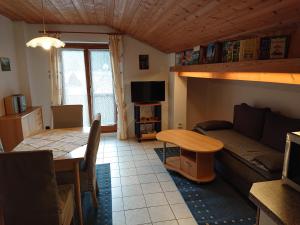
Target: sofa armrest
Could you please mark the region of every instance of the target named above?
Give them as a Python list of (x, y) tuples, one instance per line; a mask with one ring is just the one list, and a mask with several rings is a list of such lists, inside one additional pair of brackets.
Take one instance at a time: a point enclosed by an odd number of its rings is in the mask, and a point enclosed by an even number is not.
[(207, 121), (201, 122), (196, 124), (195, 128), (200, 128), (200, 129), (205, 131), (216, 130), (226, 129), (230, 129), (234, 126), (233, 125), (232, 123), (228, 121), (218, 120), (209, 120), (211, 121)]

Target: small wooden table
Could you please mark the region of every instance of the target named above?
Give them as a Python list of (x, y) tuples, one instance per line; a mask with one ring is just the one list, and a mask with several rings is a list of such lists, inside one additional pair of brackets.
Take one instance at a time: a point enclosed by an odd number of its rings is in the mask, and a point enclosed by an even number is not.
[(79, 224), (83, 225), (83, 219), (81, 202), (80, 179), (80, 171), (79, 167), (80, 161), (85, 158), (87, 141), (90, 128), (87, 127), (83, 128), (74, 128), (56, 129), (46, 130), (36, 135), (26, 138), (17, 146), (12, 151), (29, 151), (48, 150), (52, 150), (54, 159), (55, 171), (59, 172), (64, 171), (73, 171), (75, 178), (75, 197), (76, 207), (78, 211), (79, 217)]
[[(214, 153), (221, 150), (223, 147), (223, 143), (216, 139), (191, 131), (180, 129), (175, 130), (166, 130), (159, 132), (156, 136), (157, 140), (164, 142), (163, 159), (164, 164), (167, 169), (175, 171), (181, 174), (187, 178), (197, 182), (209, 182), (215, 179), (214, 164)], [(166, 158), (166, 143), (171, 143), (176, 145), (180, 147), (180, 156), (170, 157)]]

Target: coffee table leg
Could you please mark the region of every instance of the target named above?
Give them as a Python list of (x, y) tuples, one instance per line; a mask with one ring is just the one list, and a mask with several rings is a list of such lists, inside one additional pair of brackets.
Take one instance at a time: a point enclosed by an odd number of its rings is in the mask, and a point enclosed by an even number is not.
[(166, 149), (167, 151), (166, 146), (166, 142), (164, 142), (163, 145), (163, 163), (166, 164)]

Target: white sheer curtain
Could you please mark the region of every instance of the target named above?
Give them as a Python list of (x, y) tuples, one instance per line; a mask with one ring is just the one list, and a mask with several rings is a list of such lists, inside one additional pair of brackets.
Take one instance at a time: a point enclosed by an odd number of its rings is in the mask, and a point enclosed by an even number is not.
[(61, 105), (62, 103), (62, 84), (60, 68), (60, 58), (59, 49), (53, 48), (50, 51), (50, 74), (51, 94), (51, 105)]
[(117, 108), (117, 135), (118, 139), (123, 140), (127, 139), (127, 124), (126, 105), (124, 101), (123, 75), (123, 53), (122, 36), (120, 35), (109, 35), (109, 47), (111, 58), (113, 74), (113, 81), (115, 97)]

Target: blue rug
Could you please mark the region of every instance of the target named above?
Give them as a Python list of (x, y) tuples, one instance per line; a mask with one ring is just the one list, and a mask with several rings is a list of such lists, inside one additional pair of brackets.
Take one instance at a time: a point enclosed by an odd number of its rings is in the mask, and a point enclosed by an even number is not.
[(92, 204), (91, 193), (86, 193), (82, 194), (82, 203), (84, 222), (85, 225), (112, 225), (112, 204), (111, 185), (110, 164), (102, 164), (97, 166), (96, 171), (97, 177), (97, 181), (99, 186), (98, 205), (98, 209), (94, 209)]
[[(199, 225), (225, 224), (244, 225), (253, 225), (256, 221), (256, 211), (250, 205), (240, 194), (236, 192), (232, 186), (227, 183), (219, 176), (212, 182), (204, 184), (199, 184), (189, 180), (177, 173), (172, 171), (168, 171), (184, 199), (194, 217)], [(168, 148), (167, 156), (172, 156), (179, 155), (179, 148)], [(162, 161), (162, 149), (154, 149)]]

